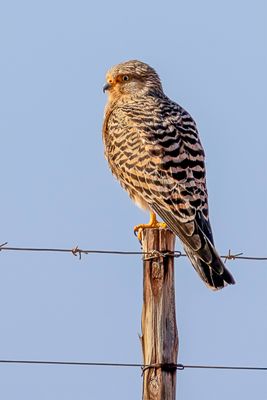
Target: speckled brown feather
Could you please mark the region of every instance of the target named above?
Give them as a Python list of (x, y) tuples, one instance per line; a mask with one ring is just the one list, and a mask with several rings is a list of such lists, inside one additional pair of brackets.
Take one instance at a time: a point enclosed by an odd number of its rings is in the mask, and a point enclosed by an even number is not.
[[(163, 92), (159, 78), (155, 71), (146, 64), (136, 61), (130, 61), (114, 67), (107, 73), (107, 79), (109, 83), (109, 100), (106, 108), (103, 129), (103, 138), (105, 149), (105, 154), (112, 172), (133, 200), (142, 207), (156, 212), (166, 223), (169, 228), (181, 239), (186, 252), (194, 267), (206, 284), (213, 289), (222, 288), (227, 283), (233, 284), (234, 280), (223, 264), (214, 247), (212, 233), (209, 221), (204, 159), (204, 152), (199, 139), (196, 125), (191, 116), (180, 106), (169, 99)], [(127, 82), (122, 81), (126, 75)]]

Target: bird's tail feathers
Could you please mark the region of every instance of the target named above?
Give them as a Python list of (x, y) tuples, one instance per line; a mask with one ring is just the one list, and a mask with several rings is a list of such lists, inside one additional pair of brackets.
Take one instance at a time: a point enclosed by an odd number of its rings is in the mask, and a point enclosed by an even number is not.
[[(192, 251), (188, 246), (184, 246), (185, 251), (192, 264), (196, 271), (204, 282), (209, 288), (213, 290), (217, 290), (221, 289), (229, 284), (235, 284), (235, 281), (231, 274), (227, 269), (220, 258), (213, 247), (214, 252), (213, 257), (213, 263), (209, 264), (203, 261), (196, 252)], [(217, 269), (214, 268), (214, 263), (220, 264), (222, 271), (219, 275), (216, 271)]]
[(193, 266), (204, 282), (208, 287), (214, 290), (217, 290), (222, 288), (228, 284), (233, 284), (235, 283), (234, 279), (223, 263), (214, 246), (210, 225), (198, 216), (199, 221), (195, 220), (181, 223), (175, 215), (171, 212), (158, 206), (157, 204), (153, 204), (154, 211), (166, 222), (168, 227), (178, 236), (183, 243), (185, 251)]

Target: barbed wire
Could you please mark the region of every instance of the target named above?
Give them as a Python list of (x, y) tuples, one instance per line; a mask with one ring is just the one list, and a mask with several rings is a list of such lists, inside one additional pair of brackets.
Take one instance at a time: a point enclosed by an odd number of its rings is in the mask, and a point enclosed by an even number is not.
[(57, 365), (80, 366), (88, 366), (111, 367), (135, 367), (142, 368), (143, 373), (148, 369), (153, 369), (160, 368), (164, 370), (170, 370), (177, 369), (175, 370), (194, 369), (209, 369), (232, 370), (239, 370), (262, 371), (267, 371), (267, 367), (249, 366), (237, 366), (215, 365), (192, 365), (188, 364), (162, 363), (147, 364), (135, 363), (122, 363), (100, 362), (91, 362), (69, 361), (38, 360), (26, 360), (4, 359), (0, 359), (0, 364), (28, 364), (51, 365)]
[[(173, 257), (177, 258), (182, 257), (186, 257), (187, 255), (179, 251), (169, 252), (162, 252), (155, 250), (150, 252), (136, 251), (107, 250), (87, 249), (81, 249), (77, 246), (73, 248), (49, 248), (27, 247), (11, 247), (7, 246), (8, 242), (0, 244), (0, 251), (10, 251), (33, 252), (48, 252), (69, 253), (75, 256), (79, 256), (80, 260), (82, 255), (96, 254), (103, 255), (107, 254), (112, 255), (142, 255), (145, 260), (161, 257)], [(242, 260), (246, 260), (267, 261), (267, 257), (249, 256), (245, 256), (243, 252), (232, 254), (230, 249), (227, 255), (221, 255), (221, 258), (228, 260), (234, 260), (238, 259)]]

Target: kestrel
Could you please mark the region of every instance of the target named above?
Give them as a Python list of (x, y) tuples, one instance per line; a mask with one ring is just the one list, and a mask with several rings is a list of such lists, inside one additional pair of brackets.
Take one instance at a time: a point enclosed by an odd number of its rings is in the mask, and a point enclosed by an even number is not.
[[(103, 139), (106, 157), (112, 172), (119, 181), (121, 185), (128, 193), (132, 200), (144, 209), (150, 211), (150, 223), (135, 227), (135, 231), (149, 227), (166, 226), (179, 237), (183, 244), (186, 253), (196, 271), (207, 286), (214, 290), (220, 289), (229, 284), (235, 284), (234, 279), (220, 258), (214, 246), (214, 242), (208, 214), (208, 203), (204, 159), (204, 152), (200, 141), (196, 125), (190, 114), (164, 94), (160, 79), (155, 70), (145, 63), (136, 60), (132, 60), (116, 65), (108, 71), (106, 78), (107, 82), (102, 90), (108, 91), (108, 100), (105, 110), (103, 129)], [(156, 214), (161, 217), (164, 223), (157, 222)]]

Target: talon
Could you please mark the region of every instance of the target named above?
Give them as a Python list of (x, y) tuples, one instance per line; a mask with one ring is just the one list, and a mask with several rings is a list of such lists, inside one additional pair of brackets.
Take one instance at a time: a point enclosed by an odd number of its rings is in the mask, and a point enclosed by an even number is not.
[(134, 233), (141, 242), (142, 236), (142, 232), (144, 229), (155, 228), (159, 228), (166, 229), (167, 227), (166, 223), (162, 222), (158, 222), (156, 218), (156, 214), (153, 212), (151, 212), (150, 215), (150, 220), (148, 224), (140, 224), (135, 226), (134, 229)]

